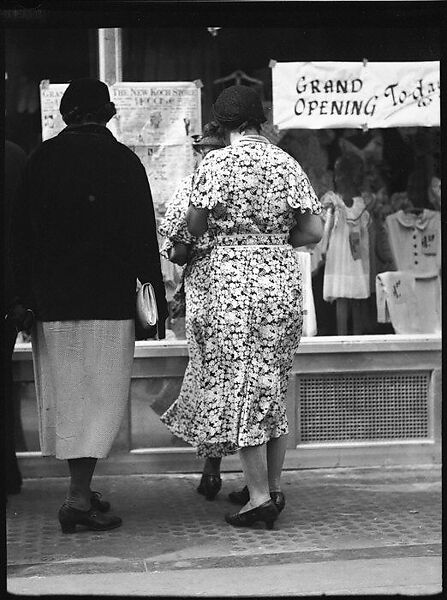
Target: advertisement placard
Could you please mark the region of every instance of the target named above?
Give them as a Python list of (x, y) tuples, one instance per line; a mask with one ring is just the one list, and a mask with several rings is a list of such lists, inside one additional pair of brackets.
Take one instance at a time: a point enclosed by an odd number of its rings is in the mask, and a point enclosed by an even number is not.
[(299, 62), (278, 63), (273, 61), (272, 70), (273, 102), (273, 122), (280, 129), (360, 128), (364, 129), (415, 126), (440, 126), (440, 61), (412, 62)]

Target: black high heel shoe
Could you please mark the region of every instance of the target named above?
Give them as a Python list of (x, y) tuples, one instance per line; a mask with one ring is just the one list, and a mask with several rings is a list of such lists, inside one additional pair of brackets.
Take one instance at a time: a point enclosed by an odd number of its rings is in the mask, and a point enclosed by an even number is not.
[(214, 499), (220, 490), (222, 485), (222, 481), (220, 475), (210, 474), (202, 474), (202, 476), (198, 487), (197, 488), (197, 492), (205, 496), (207, 500), (214, 500)]
[[(249, 491), (246, 485), (242, 490), (238, 491), (230, 492), (228, 496), (230, 502), (244, 506), (249, 500)], [(273, 492), (270, 492), (270, 496), (274, 503), (279, 513), (284, 509), (285, 505), (285, 497), (283, 493), (284, 492), (277, 491)]]
[(226, 522), (235, 527), (251, 527), (257, 522), (264, 522), (268, 530), (273, 529), (273, 525), (279, 514), (274, 502), (270, 499), (257, 507), (248, 511), (242, 513), (226, 514), (225, 517)]
[(58, 517), (62, 532), (65, 533), (75, 533), (77, 525), (84, 525), (87, 529), (97, 531), (105, 531), (119, 527), (122, 523), (121, 517), (105, 515), (91, 508), (90, 510), (84, 511), (73, 508), (63, 504), (59, 510)]
[(276, 507), (278, 511), (278, 513), (281, 513), (284, 508), (286, 503), (284, 494), (280, 491), (272, 491), (274, 492), (270, 492), (270, 496)]
[(105, 513), (109, 511), (112, 505), (107, 501), (101, 499), (101, 493), (92, 490), (90, 498), (91, 508), (100, 512)]

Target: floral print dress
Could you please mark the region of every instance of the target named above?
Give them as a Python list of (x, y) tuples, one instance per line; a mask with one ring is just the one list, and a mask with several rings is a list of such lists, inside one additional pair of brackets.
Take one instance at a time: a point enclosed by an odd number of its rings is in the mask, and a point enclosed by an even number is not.
[[(160, 249), (161, 255), (168, 259), (170, 249), (177, 243), (182, 243), (189, 246), (188, 262), (183, 272), (183, 279), (180, 292), (173, 298), (184, 296), (185, 310), (185, 327), (189, 353), (189, 359), (178, 398), (161, 417), (161, 421), (171, 428), (178, 436), (191, 440), (180, 432), (178, 423), (182, 423), (182, 432), (184, 426), (192, 420), (196, 410), (195, 402), (198, 396), (197, 383), (201, 380), (202, 360), (203, 354), (201, 350), (205, 343), (207, 335), (205, 326), (206, 322), (209, 279), (209, 272), (210, 254), (213, 242), (211, 234), (207, 232), (199, 238), (192, 236), (187, 229), (185, 217), (191, 196), (193, 183), (193, 173), (181, 181), (168, 206), (164, 217), (159, 227), (159, 233), (165, 238)], [(197, 450), (199, 455), (207, 455), (208, 446), (202, 448), (199, 443)], [(215, 455), (220, 456), (220, 449), (216, 445), (212, 449)]]
[(191, 201), (194, 206), (209, 209), (209, 232), (214, 241), (209, 260), (205, 307), (201, 317), (200, 369), (195, 372), (193, 411), (186, 412), (173, 405), (163, 420), (174, 433), (198, 448), (198, 454), (204, 456), (220, 456), (233, 453), (242, 447), (259, 445), (287, 433), (286, 398), (289, 376), (294, 355), (299, 343), (302, 327), (302, 303), (301, 276), (297, 256), (287, 241), (297, 212), (320, 213), (321, 206), (305, 174), (297, 162), (262, 136), (245, 136), (230, 146), (207, 155), (195, 173)]

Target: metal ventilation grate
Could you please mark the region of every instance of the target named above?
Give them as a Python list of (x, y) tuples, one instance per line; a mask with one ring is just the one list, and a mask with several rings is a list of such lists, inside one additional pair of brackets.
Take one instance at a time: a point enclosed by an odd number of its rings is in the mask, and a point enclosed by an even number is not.
[(314, 443), (377, 440), (402, 440), (428, 438), (429, 432), (429, 387), (430, 373), (418, 373), (402, 374), (360, 374), (320, 375), (316, 377), (299, 377), (299, 403), (300, 443)]

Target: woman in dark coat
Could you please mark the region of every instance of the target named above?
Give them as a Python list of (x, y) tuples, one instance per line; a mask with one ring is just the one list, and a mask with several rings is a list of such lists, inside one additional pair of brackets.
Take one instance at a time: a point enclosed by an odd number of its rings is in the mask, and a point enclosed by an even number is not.
[(13, 312), (20, 328), (29, 310), (34, 313), (35, 321), (32, 331), (33, 359), (37, 394), (41, 450), (44, 456), (52, 455), (69, 462), (70, 484), (66, 498), (58, 514), (63, 533), (72, 533), (79, 524), (93, 530), (107, 530), (121, 525), (121, 518), (107, 514), (111, 506), (89, 488), (97, 460), (106, 457), (118, 432), (127, 404), (134, 351), (136, 279), (152, 283), (155, 289), (161, 326), (159, 337), (164, 337), (164, 321), (167, 315), (165, 292), (161, 273), (154, 212), (150, 189), (144, 167), (133, 152), (115, 139), (105, 125), (116, 112), (106, 85), (95, 79), (79, 79), (71, 82), (61, 100), (60, 111), (67, 126), (59, 135), (44, 142), (29, 159), (12, 221), (12, 260), (15, 284), (15, 304)]

